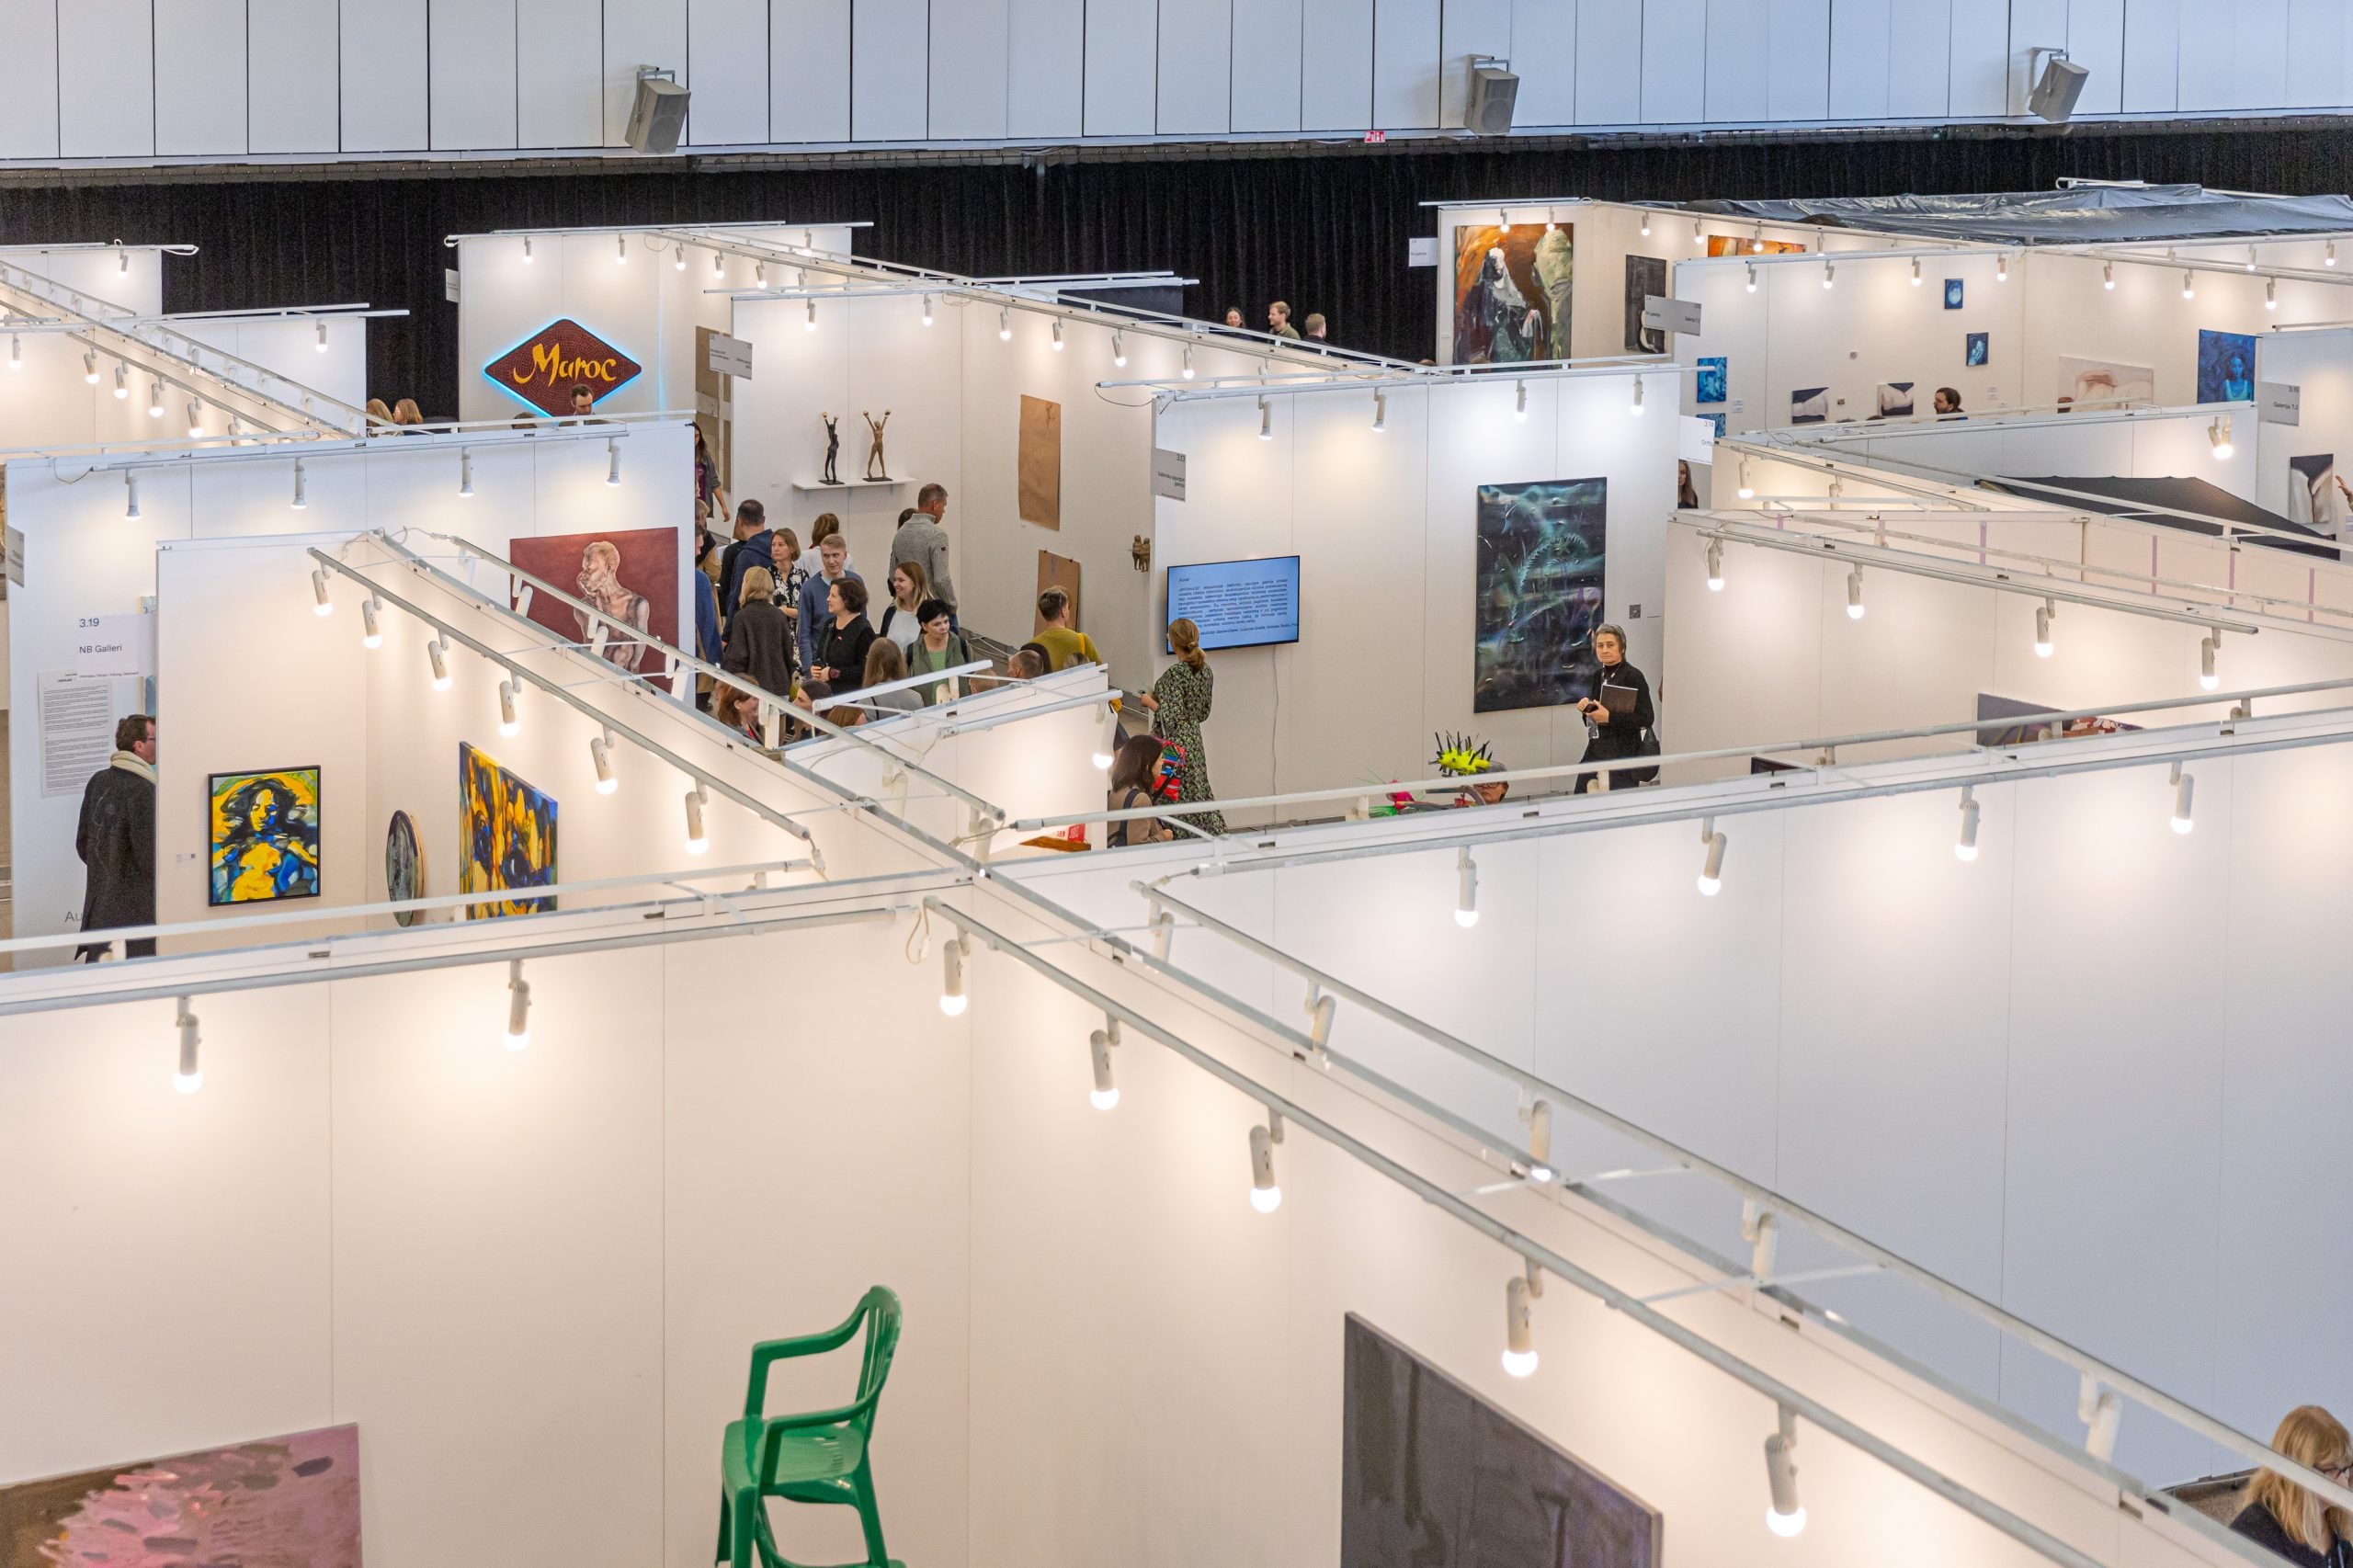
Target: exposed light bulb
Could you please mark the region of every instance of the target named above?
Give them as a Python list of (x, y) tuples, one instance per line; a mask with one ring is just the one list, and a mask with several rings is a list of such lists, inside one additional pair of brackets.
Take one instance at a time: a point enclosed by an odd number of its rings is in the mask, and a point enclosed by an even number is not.
[(311, 574), (314, 593), (314, 614), (323, 618), (331, 615), (334, 607), (330, 594), (326, 570), (323, 566), (313, 568)]
[(1115, 330), (1112, 336), (1112, 355), (1115, 367), (1125, 368), (1128, 360), (1124, 348), (1123, 334)]
[(1180, 374), (1182, 379), (1192, 380), (1195, 376), (1192, 345), (1188, 344), (1183, 350)]
[(1913, 287), (1920, 287), (1924, 282), (1921, 258), (1915, 257), (1912, 261), (1910, 280)]
[(612, 744), (609, 734), (590, 737), (589, 749), (596, 776), (596, 790), (597, 793), (608, 795), (617, 791), (618, 785), (611, 756)]
[(2111, 290), (2115, 288), (2115, 280), (2113, 262), (2105, 262), (2103, 266), (2103, 286), (2105, 290)]
[(530, 1042), (529, 1017), (530, 1006), (530, 986), (522, 975), (522, 960), (510, 960), (510, 978), (508, 983), (510, 998), (506, 1025), (502, 1039), (503, 1047), (509, 1051), (518, 1051), (528, 1048)]
[(1458, 926), (1468, 929), (1476, 926), (1479, 917), (1477, 907), (1477, 866), (1472, 852), (1467, 846), (1458, 851), (1458, 898), (1453, 918)]
[(1063, 323), (1057, 317), (1051, 324), (1051, 348), (1055, 352), (1063, 352), (1064, 345)]
[(1850, 571), (1847, 582), (1847, 613), (1849, 619), (1859, 620), (1864, 618), (1866, 608), (1863, 598), (1862, 573), (1858, 563)]
[(705, 809), (707, 799), (702, 785), (699, 782), (684, 795), (686, 822), (684, 846), (688, 853), (698, 855), (707, 852), (709, 846), (705, 824)]
[(1010, 341), (1012, 335), (1010, 323), (1009, 307), (1000, 307), (1000, 324), (998, 335), (1001, 341)]
[(1763, 254), (1765, 248), (1761, 222), (1760, 222), (1752, 240), (1752, 254)]
[(118, 362), (115, 372), (114, 396), (119, 400), (126, 400), (129, 392), (126, 363)]
[(1710, 591), (1721, 592), (1725, 585), (1722, 571), (1722, 540), (1716, 540), (1710, 541), (1706, 551), (1706, 585)]
[(2234, 455), (2234, 449), (2231, 437), (2231, 422), (2228, 416), (2220, 416), (2210, 424), (2209, 437), (2213, 455), (2217, 460), (2227, 460)]
[(363, 626), (363, 648), (372, 650), (381, 646), (382, 639), (379, 619), (381, 612), (379, 603), (372, 594), (360, 605)]
[(1118, 712), (1107, 704), (1104, 726), (1091, 757), (1092, 764), (1097, 769), (1108, 771), (1113, 765), (1116, 750), (1120, 739)]
[(1996, 267), (1996, 283), (2006, 283), (2008, 272), (2006, 253), (1997, 256)]
[(1748, 459), (1743, 456), (1739, 463), (1739, 475), (1735, 496), (1742, 500), (1753, 500), (1756, 493), (1751, 481)]
[(1098, 1029), (1090, 1034), (1090, 1051), (1093, 1074), (1093, 1085), (1089, 1096), (1090, 1105), (1099, 1111), (1108, 1111), (1119, 1105), (1120, 1092), (1114, 1082), (1110, 1054), (1111, 1037), (1106, 1030)]
[(447, 663), (447, 643), (438, 635), (426, 643), (430, 673), (430, 686), (436, 691), (448, 691), (452, 684)]
[(200, 438), (204, 433), (200, 403), (192, 397), (187, 404), (188, 434), (191, 439)]
[(1698, 891), (1705, 896), (1715, 896), (1721, 890), (1722, 863), (1728, 841), (1725, 835), (1713, 829), (1712, 818), (1706, 819), (1702, 835), (1705, 851), (1703, 868), (1697, 880)]
[(1507, 210), (1499, 209), (1499, 229), (1500, 233), (1506, 235), (1510, 233), (1513, 226), (1508, 215)]
[(1517, 1379), (1523, 1379), (1534, 1374), (1540, 1359), (1532, 1343), (1532, 1325), (1529, 1282), (1523, 1275), (1514, 1275), (1506, 1282), (1506, 1346), (1501, 1357), (1502, 1366), (1507, 1374)]
[(1552, 1109), (1549, 1101), (1540, 1097), (1533, 1100), (1528, 1108), (1526, 1118), (1529, 1130), (1529, 1152), (1532, 1161), (1529, 1173), (1530, 1179), (1540, 1184), (1551, 1183), (1556, 1174), (1551, 1164), (1552, 1150)]
[(2250, 273), (2256, 271), (2258, 262), (2256, 247), (2250, 244), (2247, 249), (2247, 256), (2245, 266), (2245, 270)]
[(926, 294), (922, 297), (921, 324), (926, 327), (933, 326), (935, 319), (933, 296)]
[(966, 939), (961, 935), (943, 946), (943, 987), (939, 1001), (940, 1012), (951, 1017), (965, 1013), (969, 1000), (966, 991)]
[(2333, 240), (2326, 243), (2323, 262), (2324, 267), (2334, 267), (2337, 265), (2336, 245)]
[(2183, 276), (2181, 297), (2186, 300), (2195, 299), (2195, 291), (2194, 274), (2185, 269)]
[(1826, 290), (1835, 287), (1835, 264), (1825, 260), (1821, 286)]
[(151, 395), (148, 412), (149, 417), (160, 419), (164, 414), (163, 392), (163, 383), (159, 378), (151, 381)]
[(2038, 657), (2050, 658), (2054, 649), (2051, 627), (2055, 616), (2055, 605), (2047, 599), (2045, 604), (2035, 610), (2035, 633), (2033, 651)]
[(1642, 237), (1648, 238), (1652, 232), (1650, 215), (1645, 211), (1642, 217), (1639, 231)]
[(1272, 1213), (1280, 1206), (1282, 1194), (1277, 1180), (1272, 1146), (1274, 1139), (1268, 1126), (1259, 1123), (1251, 1128), (1248, 1140), (1253, 1185), (1250, 1199), (1253, 1209), (1261, 1213)]
[(1956, 858), (1964, 862), (1972, 862), (1977, 858), (1980, 808), (1973, 795), (1973, 787), (1964, 786), (1960, 804), (1961, 823), (1955, 846)]
[(2277, 278), (2267, 278), (2265, 286), (2265, 310), (2269, 311), (2277, 311)]
[(94, 386), (97, 385), (100, 378), (97, 366), (97, 356), (95, 350), (86, 350), (84, 357), (85, 383)]
[(178, 997), (175, 1022), (177, 1031), (177, 1055), (173, 1086), (179, 1094), (191, 1095), (201, 1089), (203, 1079), (199, 1057), (200, 1039), (198, 1020), (191, 1011), (192, 997)]
[(2219, 681), (2217, 660), (2219, 646), (2218, 635), (2211, 634), (2200, 640), (2200, 670), (2199, 680), (2200, 688), (2211, 691), (2218, 688)]

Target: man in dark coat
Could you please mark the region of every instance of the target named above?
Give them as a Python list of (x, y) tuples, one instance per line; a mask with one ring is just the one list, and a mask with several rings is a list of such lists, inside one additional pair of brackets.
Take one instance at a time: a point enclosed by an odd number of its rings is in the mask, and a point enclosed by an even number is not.
[[(155, 923), (155, 790), (156, 724), (153, 715), (134, 714), (119, 721), (108, 767), (93, 776), (85, 789), (75, 847), (87, 870), (87, 891), (81, 928), (88, 932)], [(156, 945), (152, 937), (129, 940), (125, 945), (130, 957), (153, 956)], [(77, 947), (76, 959), (95, 962), (106, 954), (108, 944), (103, 941)]]

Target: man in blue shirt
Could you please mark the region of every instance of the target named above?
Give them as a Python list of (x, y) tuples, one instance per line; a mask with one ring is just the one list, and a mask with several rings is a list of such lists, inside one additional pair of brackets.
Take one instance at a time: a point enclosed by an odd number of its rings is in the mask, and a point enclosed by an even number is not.
[(801, 658), (800, 669), (806, 671), (816, 665), (816, 641), (833, 618), (827, 602), (832, 583), (847, 578), (863, 580), (847, 567), (847, 547), (846, 538), (837, 531), (827, 535), (819, 545), (820, 571), (809, 578), (801, 589), (797, 623), (797, 642)]

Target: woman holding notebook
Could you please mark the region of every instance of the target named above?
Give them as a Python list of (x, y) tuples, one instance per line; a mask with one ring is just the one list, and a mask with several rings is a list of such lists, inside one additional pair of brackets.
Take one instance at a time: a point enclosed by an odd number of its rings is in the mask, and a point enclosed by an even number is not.
[[(1593, 648), (1599, 665), (1592, 692), (1575, 705), (1587, 724), (1588, 744), (1581, 760), (1589, 763), (1657, 755), (1653, 731), (1655, 716), (1650, 689), (1644, 675), (1625, 660), (1625, 634), (1620, 627), (1607, 623), (1594, 631)], [(1629, 789), (1656, 777), (1654, 767), (1609, 770), (1608, 790)], [(1574, 790), (1581, 795), (1595, 787), (1598, 774), (1579, 774)]]

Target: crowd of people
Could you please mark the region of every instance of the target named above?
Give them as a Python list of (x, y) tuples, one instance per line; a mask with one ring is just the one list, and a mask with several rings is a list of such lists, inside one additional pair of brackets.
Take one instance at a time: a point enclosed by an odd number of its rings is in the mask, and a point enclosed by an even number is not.
[[(761, 500), (745, 497), (733, 508), (731, 540), (721, 540), (712, 524), (727, 507), (717, 465), (699, 427), (696, 434), (696, 652), (725, 677), (703, 676), (697, 704), (726, 726), (765, 744), (778, 738), (762, 731), (762, 693), (840, 728), (958, 699), (992, 681), (1033, 679), (1076, 665), (1107, 663), (1092, 639), (1074, 625), (1074, 604), (1066, 590), (1049, 586), (1036, 601), (1040, 631), (1011, 655), (1003, 677), (964, 669), (976, 662), (961, 624), (951, 566), (946, 486), (927, 482), (898, 519), (879, 594), (854, 564), (838, 517), (828, 511), (813, 519), (806, 546), (793, 528), (772, 525)], [(1195, 624), (1180, 618), (1167, 628), (1176, 660), (1134, 704), (1150, 716), (1151, 733), (1124, 742), (1115, 761), (1112, 800), (1146, 790), (1152, 801), (1196, 804), (1212, 800), (1202, 725), (1211, 715), (1214, 680)], [(1116, 843), (1140, 842), (1172, 832), (1117, 825)], [(1212, 812), (1186, 814), (1203, 833), (1223, 833), (1222, 817)]]
[[(1274, 301), (1267, 305), (1266, 332), (1274, 336), (1298, 341), (1329, 344), (1327, 319), (1321, 312), (1311, 312), (1297, 325), (1293, 324), (1291, 306), (1284, 301)], [(1230, 331), (1250, 331), (1241, 306), (1229, 305), (1223, 312), (1222, 324)]]

